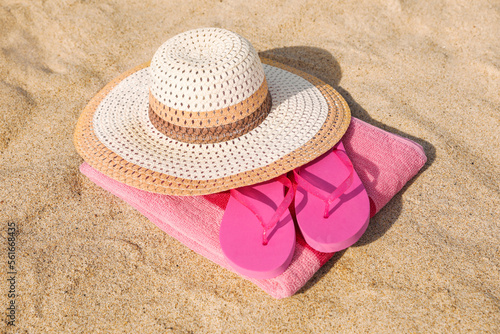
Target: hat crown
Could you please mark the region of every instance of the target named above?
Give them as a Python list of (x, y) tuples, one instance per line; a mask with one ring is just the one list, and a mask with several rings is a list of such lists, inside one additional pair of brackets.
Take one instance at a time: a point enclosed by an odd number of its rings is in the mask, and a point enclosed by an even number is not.
[(155, 128), (170, 138), (191, 143), (214, 143), (226, 141), (244, 135), (258, 126), (267, 116), (271, 108), (271, 98), (260, 59), (256, 51), (247, 40), (235, 33), (220, 28), (203, 28), (189, 31), (175, 36), (162, 45), (153, 57), (150, 67), (150, 76), (149, 113), (150, 119)]
[(151, 80), (150, 87), (151, 95), (165, 106), (181, 111), (204, 112), (222, 109), (232, 106), (252, 96), (261, 86), (265, 78), (263, 69), (258, 54), (250, 43), (242, 36), (224, 29), (216, 28), (203, 28), (185, 32), (171, 38), (160, 47), (153, 57), (150, 67)]

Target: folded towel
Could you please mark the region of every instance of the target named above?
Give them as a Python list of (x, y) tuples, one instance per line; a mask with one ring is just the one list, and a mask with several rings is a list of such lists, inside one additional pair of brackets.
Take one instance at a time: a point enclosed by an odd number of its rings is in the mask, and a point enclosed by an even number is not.
[[(107, 177), (84, 162), (80, 168), (81, 172), (96, 184), (130, 204), (165, 232), (199, 254), (227, 269), (233, 271), (225, 259), (219, 243), (219, 228), (229, 196), (228, 192), (202, 196), (179, 197), (152, 193), (131, 187)], [(422, 147), (412, 141), (387, 132), (352, 117), (351, 125), (342, 140), (357, 172), (365, 186), (370, 199), (372, 216), (382, 208), (423, 166), (427, 160)], [(293, 295), (313, 276), (316, 271), (332, 257), (333, 253), (322, 253), (310, 248), (298, 233), (296, 247), (293, 259), (286, 271), (277, 277), (263, 280), (246, 278), (254, 283), (274, 298), (283, 298)]]

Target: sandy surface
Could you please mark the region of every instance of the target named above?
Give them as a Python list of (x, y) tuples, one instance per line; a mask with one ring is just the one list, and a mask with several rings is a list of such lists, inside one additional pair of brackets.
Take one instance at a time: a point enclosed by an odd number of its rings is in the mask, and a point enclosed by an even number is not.
[[(313, 333), (350, 332), (500, 332), (500, 198), (499, 194), (500, 162), (500, 3), (496, 1), (343, 1), (332, 5), (330, 0), (284, 1), (153, 1), (0, 1), (0, 283), (1, 332), (26, 333), (130, 333), (275, 332), (282, 330)], [(121, 72), (149, 60), (160, 45), (176, 33), (202, 26), (224, 27), (246, 36), (258, 50), (317, 76), (336, 87), (350, 104), (355, 117), (421, 143), (430, 159), (422, 172), (373, 219), (365, 235), (355, 246), (335, 256), (300, 292), (291, 298), (276, 301), (250, 283), (202, 258), (161, 231), (123, 202), (103, 191), (77, 172), (81, 161), (72, 144), (72, 134), (80, 111), (99, 89)], [(16, 225), (16, 327), (5, 327), (8, 299), (7, 235), (9, 223)]]

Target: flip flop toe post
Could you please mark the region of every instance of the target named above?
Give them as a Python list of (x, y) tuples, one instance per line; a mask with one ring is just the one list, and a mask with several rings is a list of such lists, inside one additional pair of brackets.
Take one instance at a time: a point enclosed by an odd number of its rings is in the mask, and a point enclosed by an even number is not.
[[(291, 181), (284, 176), (259, 184), (231, 190), (231, 196), (222, 220), (219, 235), (221, 247), (224, 255), (234, 270), (243, 275), (251, 278), (266, 279), (277, 276), (286, 270), (292, 259), (295, 247), (295, 228), (288, 208), (293, 198), (293, 189)], [(288, 190), (285, 196), (284, 185)]]
[(370, 207), (368, 196), (365, 189), (345, 151), (343, 144), (340, 142), (337, 146), (322, 156), (294, 171), (294, 177), (296, 185), (295, 204), (295, 210), (299, 227), (304, 238), (311, 247), (322, 252), (335, 252), (349, 247), (359, 240), (368, 226)]

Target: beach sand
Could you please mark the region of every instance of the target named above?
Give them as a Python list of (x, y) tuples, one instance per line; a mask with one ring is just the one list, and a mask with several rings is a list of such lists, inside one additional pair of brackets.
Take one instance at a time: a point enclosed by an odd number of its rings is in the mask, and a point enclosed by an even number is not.
[[(303, 332), (311, 333), (354, 332), (408, 333), (413, 332), (500, 332), (500, 167), (500, 5), (498, 1), (326, 1), (154, 1), (0, 1), (0, 301), (0, 333), (100, 333)], [(422, 144), (429, 160), (421, 172), (373, 218), (366, 233), (356, 245), (335, 255), (295, 296), (276, 301), (249, 282), (199, 256), (157, 228), (128, 205), (91, 183), (77, 171), (82, 161), (71, 142), (75, 125), (82, 108), (105, 84), (124, 71), (151, 59), (157, 48), (170, 37), (185, 30), (208, 26), (223, 27), (249, 38), (257, 50), (314, 75), (337, 88), (350, 105), (354, 116), (386, 130)], [(6, 324), (9, 285), (7, 240), (9, 223), (16, 226), (15, 328)]]

